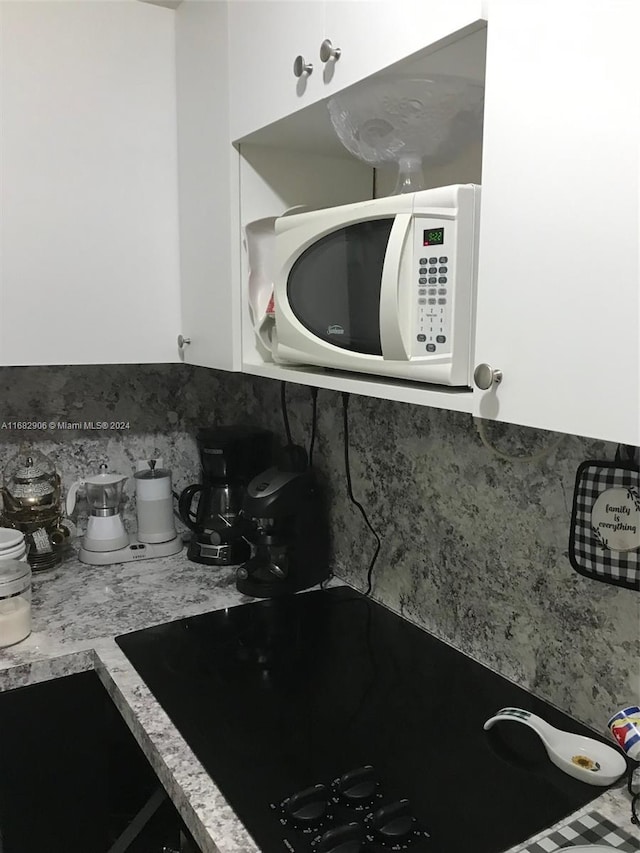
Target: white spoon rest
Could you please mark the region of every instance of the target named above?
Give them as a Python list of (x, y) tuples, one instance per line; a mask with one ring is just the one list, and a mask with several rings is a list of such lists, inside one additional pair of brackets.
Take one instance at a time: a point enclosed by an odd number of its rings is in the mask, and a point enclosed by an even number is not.
[(555, 728), (541, 718), (525, 710), (516, 708), (504, 708), (499, 711), (484, 724), (484, 730), (490, 729), (496, 722), (503, 721), (519, 722), (531, 728), (540, 738), (552, 763), (569, 775), (594, 786), (607, 786), (619, 779), (626, 772), (627, 766), (624, 757), (614, 749), (594, 739)]

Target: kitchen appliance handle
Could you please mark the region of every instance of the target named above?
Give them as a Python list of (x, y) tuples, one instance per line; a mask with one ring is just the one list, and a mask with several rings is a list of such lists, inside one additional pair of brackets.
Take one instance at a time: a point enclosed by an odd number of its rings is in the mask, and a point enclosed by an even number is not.
[(413, 219), (412, 214), (396, 214), (389, 237), (382, 270), (380, 301), (380, 332), (383, 357), (389, 360), (408, 361), (410, 356), (410, 347), (406, 339), (408, 331), (401, 315), (403, 306), (400, 299), (401, 277), (401, 262)]
[(192, 484), (185, 489), (180, 495), (178, 501), (178, 509), (180, 517), (185, 524), (192, 530), (196, 530), (196, 517), (191, 511), (191, 507), (194, 495), (203, 490), (202, 484)]
[(66, 512), (67, 516), (71, 516), (75, 508), (77, 499), (77, 493), (79, 488), (85, 485), (85, 480), (81, 480), (76, 481), (71, 485), (67, 494), (66, 505)]

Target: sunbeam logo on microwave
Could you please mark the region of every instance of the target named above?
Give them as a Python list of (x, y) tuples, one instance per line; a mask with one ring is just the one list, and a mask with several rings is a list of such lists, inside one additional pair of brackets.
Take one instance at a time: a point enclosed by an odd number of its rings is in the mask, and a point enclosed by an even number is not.
[(343, 335), (345, 331), (343, 327), (337, 324), (333, 324), (335, 325), (330, 325), (327, 329), (327, 335)]

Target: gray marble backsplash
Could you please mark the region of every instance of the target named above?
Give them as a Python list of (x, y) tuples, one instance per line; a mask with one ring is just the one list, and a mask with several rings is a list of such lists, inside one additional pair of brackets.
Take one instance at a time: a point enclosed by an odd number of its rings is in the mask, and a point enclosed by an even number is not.
[[(172, 469), (174, 491), (199, 481), (199, 464), (195, 438), (196, 427), (223, 422), (230, 411), (243, 411), (244, 386), (235, 375), (181, 365), (100, 365), (96, 366), (12, 367), (0, 369), (0, 425), (9, 424), (0, 431), (0, 464), (2, 468), (24, 442), (34, 445), (56, 464), (66, 490), (76, 479), (98, 473), (100, 464), (108, 463), (109, 471), (133, 478), (137, 461), (161, 457), (164, 465)], [(135, 529), (134, 482), (129, 479), (124, 488), (123, 514), (130, 531)], [(23, 430), (11, 425), (15, 422), (45, 422), (53, 427), (46, 430)], [(86, 520), (86, 501), (80, 496), (78, 503), (78, 521), (81, 530)], [(107, 429), (85, 429), (85, 423), (108, 423)], [(111, 424), (125, 424), (121, 429), (111, 428)]]
[[(373, 594), (378, 600), (600, 731), (616, 708), (640, 701), (640, 595), (582, 577), (572, 570), (567, 556), (569, 523), (576, 468), (586, 458), (613, 458), (615, 446), (569, 435), (543, 461), (509, 462), (495, 456), (481, 444), (470, 416), (355, 396), (349, 403), (351, 466), (354, 492), (383, 541), (373, 576)], [(197, 426), (242, 422), (267, 426), (283, 437), (279, 383), (181, 365), (29, 368), (0, 369), (0, 421), (129, 422), (129, 429), (21, 431), (4, 427), (0, 433), (0, 463), (2, 467), (24, 439), (32, 442), (58, 465), (65, 486), (107, 461), (111, 470), (132, 475), (136, 460), (162, 456), (178, 490), (198, 479), (199, 466), (194, 436)], [(318, 428), (314, 459), (330, 500), (333, 542), (333, 565), (335, 573), (363, 590), (375, 542), (356, 508), (348, 500), (344, 471), (342, 401), (338, 393), (319, 391)], [(488, 426), (490, 440), (503, 451), (515, 455), (533, 455), (556, 439), (554, 434), (498, 424)], [(294, 440), (308, 447), (311, 419), (311, 393), (306, 387), (287, 385), (288, 408)], [(124, 513), (133, 522), (133, 486), (129, 482)]]

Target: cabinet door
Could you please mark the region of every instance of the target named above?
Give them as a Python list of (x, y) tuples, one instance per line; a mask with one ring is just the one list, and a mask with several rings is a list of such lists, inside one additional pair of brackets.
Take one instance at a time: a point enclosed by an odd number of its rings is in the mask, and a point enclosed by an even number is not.
[(0, 94), (2, 102), (1, 213), (2, 265), (0, 332), (0, 361), (1, 365), (164, 362), (177, 360), (175, 341), (179, 328), (179, 289), (176, 168), (174, 36), (172, 12), (155, 6), (130, 0), (117, 3), (1, 3)]
[(640, 8), (635, 0), (618, 0), (603, 11), (600, 4), (546, 0), (491, 0), (486, 79), (476, 361), (503, 371), (502, 383), (474, 396), (477, 416), (640, 445), (638, 153), (640, 138), (640, 54), (637, 49)]
[[(324, 0), (231, 0), (229, 7), (229, 49), (231, 124), (231, 139), (238, 139), (324, 96), (318, 52), (324, 24)], [(298, 54), (313, 65), (313, 73), (297, 78), (293, 74), (293, 63)]]
[[(483, 0), (380, 0), (327, 0), (324, 38), (329, 38), (333, 46), (341, 51), (338, 61), (329, 60), (321, 71), (330, 91), (341, 89), (426, 47), (447, 38), (461, 29), (477, 23), (483, 18)], [(465, 68), (451, 68), (450, 73), (464, 74)], [(317, 60), (320, 46), (321, 38), (315, 48)]]
[(214, 2), (184, 2), (175, 10), (176, 54), (181, 304), (182, 310), (181, 335), (190, 342), (184, 346), (182, 355), (187, 363), (229, 370), (240, 369), (240, 287), (233, 284), (239, 274), (233, 265), (233, 258), (239, 255), (240, 240), (237, 213), (239, 186), (238, 155), (231, 145), (229, 131), (227, 25), (227, 4)]

